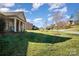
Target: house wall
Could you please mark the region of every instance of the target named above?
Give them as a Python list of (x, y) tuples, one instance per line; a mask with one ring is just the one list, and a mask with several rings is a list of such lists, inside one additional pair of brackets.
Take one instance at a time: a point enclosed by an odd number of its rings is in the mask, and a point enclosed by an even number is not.
[(9, 28), (8, 30), (9, 26), (8, 21), (9, 23), (8, 19), (5, 20), (6, 26), (5, 27), (5, 31), (9, 31)]
[(24, 31), (25, 29), (25, 22), (19, 20), (18, 26), (19, 25), (18, 27), (19, 31)]
[(16, 24), (15, 26), (15, 20), (14, 22), (14, 28), (16, 26), (16, 32), (23, 32), (25, 29), (24, 25), (25, 27), (25, 21), (22, 21), (22, 20), (15, 17), (14, 16), (14, 21), (15, 19), (16, 20)]
[(33, 26), (34, 25), (28, 22), (26, 22), (26, 29), (28, 30), (32, 30)]
[(13, 31), (14, 27), (14, 20), (9, 18), (5, 20), (6, 24), (5, 31)]
[(0, 18), (4, 18), (3, 19), (5, 23), (5, 26), (4, 31), (8, 31), (8, 20), (9, 18), (2, 14), (0, 14)]
[[(22, 21), (21, 19), (14, 17), (8, 17), (2, 14), (0, 14), (0, 17), (4, 18), (5, 23), (5, 27), (4, 31), (12, 31), (16, 32), (21, 32), (25, 30), (25, 24), (26, 26), (25, 21)], [(14, 21), (16, 18), (16, 24), (15, 26), (15, 21)], [(16, 31), (15, 31), (15, 27), (16, 27)]]

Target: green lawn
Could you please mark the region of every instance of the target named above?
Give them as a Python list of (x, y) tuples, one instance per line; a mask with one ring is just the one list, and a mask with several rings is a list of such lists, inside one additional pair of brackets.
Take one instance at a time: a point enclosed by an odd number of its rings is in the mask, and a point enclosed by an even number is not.
[(28, 41), (25, 35), (25, 33), (7, 33), (1, 34), (0, 32), (0, 56), (17, 56), (22, 55), (20, 56), (24, 55), (22, 56), (26, 55), (28, 45)]
[(70, 56), (70, 55), (74, 56), (78, 56), (77, 55), (79, 56), (79, 35), (66, 33), (62, 32), (58, 32), (58, 34), (55, 30), (55, 32), (51, 30), (47, 31), (40, 31), (36, 30), (36, 31), (31, 30), (26, 32), (20, 33), (16, 33), (10, 34), (0, 35), (0, 55), (20, 55), (35, 56), (62, 56), (60, 55), (67, 56), (65, 55)]
[(27, 51), (28, 50), (26, 55), (33, 56), (59, 56), (63, 55), (68, 56), (75, 55), (73, 56), (78, 55), (79, 55), (79, 35), (72, 34), (62, 33), (60, 31), (59, 35), (56, 35), (55, 32), (49, 31), (28, 31), (28, 33), (26, 33), (30, 35), (27, 35), (27, 37), (29, 39), (29, 43), (28, 47)]
[(76, 26), (72, 26), (72, 28), (69, 28), (69, 31), (79, 31), (79, 25), (74, 25)]

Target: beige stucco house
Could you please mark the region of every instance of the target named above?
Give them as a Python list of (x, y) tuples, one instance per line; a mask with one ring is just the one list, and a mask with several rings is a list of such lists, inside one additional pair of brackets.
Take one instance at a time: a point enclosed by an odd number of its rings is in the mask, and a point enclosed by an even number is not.
[(0, 17), (4, 18), (5, 24), (6, 24), (5, 27), (5, 31), (10, 31), (17, 32), (21, 32), (25, 30), (26, 28), (26, 19), (24, 13), (25, 12), (0, 12)]

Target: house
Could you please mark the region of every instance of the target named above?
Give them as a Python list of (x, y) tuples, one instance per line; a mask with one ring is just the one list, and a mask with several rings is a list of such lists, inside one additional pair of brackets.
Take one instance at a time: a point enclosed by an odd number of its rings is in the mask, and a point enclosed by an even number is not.
[[(7, 31), (20, 32), (24, 31), (26, 28), (26, 19), (24, 13), (25, 12), (0, 12), (0, 18), (4, 18), (3, 19), (5, 22), (5, 29), (3, 30)], [(0, 22), (1, 22), (1, 21), (0, 20)]]
[(33, 24), (28, 22), (26, 22), (26, 29), (28, 30), (32, 30), (33, 28)]
[(68, 22), (62, 21), (60, 21), (56, 23), (54, 28), (60, 29), (64, 29), (66, 27), (67, 23)]
[(68, 25), (72, 25), (71, 26), (75, 24), (76, 23), (72, 20), (69, 20), (68, 23)]
[(74, 25), (74, 21), (70, 20), (66, 20), (68, 21), (60, 21), (56, 23), (54, 28), (63, 29), (72, 27)]

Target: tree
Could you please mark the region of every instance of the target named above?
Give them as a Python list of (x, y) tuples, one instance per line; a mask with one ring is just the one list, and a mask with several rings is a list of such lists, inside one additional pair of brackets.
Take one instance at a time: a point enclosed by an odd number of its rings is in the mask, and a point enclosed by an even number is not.
[(79, 11), (77, 11), (74, 16), (73, 19), (74, 17), (74, 21), (76, 25), (79, 25)]
[(47, 29), (46, 30), (47, 27), (47, 23), (48, 21), (47, 20), (43, 20), (43, 27), (46, 31)]
[(57, 11), (53, 13), (53, 19), (55, 22), (55, 26), (58, 34), (58, 24), (57, 23), (63, 18), (63, 14), (59, 11)]
[(33, 28), (31, 29), (35, 30), (39, 30), (39, 28), (34, 25), (33, 24)]
[(48, 30), (49, 30), (53, 29), (55, 25), (53, 24), (50, 25), (45, 28)]

